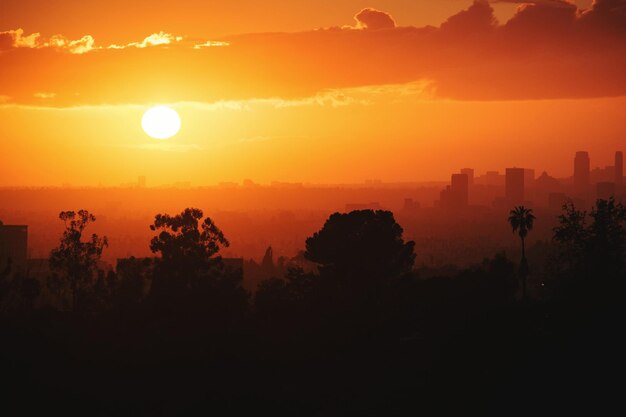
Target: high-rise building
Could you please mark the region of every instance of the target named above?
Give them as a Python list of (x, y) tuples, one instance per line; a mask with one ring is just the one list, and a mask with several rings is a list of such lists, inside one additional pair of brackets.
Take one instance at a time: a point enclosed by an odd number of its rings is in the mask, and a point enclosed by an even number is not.
[(588, 152), (584, 151), (580, 151), (576, 153), (574, 164), (574, 185), (576, 189), (580, 191), (584, 190), (588, 187), (590, 180), (590, 160)]
[(505, 180), (504, 175), (502, 175), (497, 171), (487, 171), (485, 175), (484, 176), (484, 184), (488, 186), (502, 186), (505, 184)]
[(468, 175), (464, 174), (452, 174), (451, 179), (451, 186), (450, 190), (451, 196), (451, 202), (454, 207), (465, 207), (468, 205), (469, 197), (469, 179)]
[(460, 170), (460, 173), (463, 174), (467, 175), (468, 179), (468, 183), (469, 187), (472, 187), (474, 183), (474, 169), (470, 168), (464, 168)]
[(533, 187), (535, 180), (535, 170), (533, 169), (526, 169), (528, 168), (524, 169), (524, 183), (525, 189), (528, 189)]
[(421, 206), (419, 202), (414, 200), (413, 198), (405, 198), (404, 200), (403, 211), (408, 212), (414, 211), (418, 210)]
[(0, 222), (0, 268), (4, 269), (6, 266), (9, 259), (10, 259), (13, 266), (25, 265), (27, 258), (27, 226), (21, 225), (2, 225)]
[(505, 185), (505, 196), (509, 203), (514, 204), (521, 204), (524, 200), (524, 188), (525, 170), (522, 168), (506, 168)]
[(615, 184), (617, 188), (619, 188), (623, 186), (623, 155), (622, 151), (617, 151), (615, 155)]

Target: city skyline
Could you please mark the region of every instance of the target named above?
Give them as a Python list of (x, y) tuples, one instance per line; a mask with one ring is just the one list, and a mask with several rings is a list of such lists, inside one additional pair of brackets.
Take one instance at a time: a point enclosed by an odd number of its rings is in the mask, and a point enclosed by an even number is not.
[(626, 371), (626, 341), (619, 330), (626, 326), (626, 190), (623, 153), (626, 149), (626, 0), (0, 0), (0, 364), (5, 382), (0, 403), (1, 416), (176, 416), (197, 415), (282, 417), (456, 415), (611, 415), (624, 406), (619, 380)]

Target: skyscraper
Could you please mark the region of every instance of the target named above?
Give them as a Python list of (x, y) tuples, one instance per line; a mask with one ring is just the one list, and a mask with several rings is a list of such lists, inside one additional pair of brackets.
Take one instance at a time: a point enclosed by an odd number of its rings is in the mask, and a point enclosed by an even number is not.
[(617, 151), (615, 154), (615, 185), (618, 190), (623, 186), (623, 155), (622, 151)]
[(525, 189), (528, 189), (533, 187), (535, 179), (535, 170), (533, 169), (525, 168), (524, 171), (524, 185)]
[(588, 187), (590, 178), (590, 160), (588, 152), (584, 151), (580, 151), (576, 153), (574, 164), (574, 187), (579, 191), (584, 191)]
[(464, 174), (452, 174), (451, 181), (451, 186), (450, 190), (451, 196), (451, 202), (454, 207), (464, 207), (468, 206), (469, 194), (469, 180), (468, 175)]
[(522, 168), (506, 168), (505, 189), (505, 196), (509, 203), (514, 204), (521, 204), (524, 200), (524, 188), (525, 170)]
[(468, 183), (469, 187), (472, 187), (474, 182), (474, 169), (470, 168), (464, 168), (460, 170), (461, 174), (463, 174), (467, 175), (468, 179)]

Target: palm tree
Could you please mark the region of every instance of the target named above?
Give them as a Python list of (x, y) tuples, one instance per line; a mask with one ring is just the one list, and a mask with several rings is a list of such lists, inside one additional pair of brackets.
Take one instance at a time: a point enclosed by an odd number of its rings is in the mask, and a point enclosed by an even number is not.
[(522, 245), (522, 256), (519, 273), (522, 280), (523, 299), (526, 299), (526, 278), (529, 272), (528, 266), (525, 253), (525, 238), (530, 230), (532, 230), (535, 218), (532, 210), (523, 206), (516, 206), (509, 213), (508, 221), (512, 228), (513, 234), (517, 231), (520, 237)]

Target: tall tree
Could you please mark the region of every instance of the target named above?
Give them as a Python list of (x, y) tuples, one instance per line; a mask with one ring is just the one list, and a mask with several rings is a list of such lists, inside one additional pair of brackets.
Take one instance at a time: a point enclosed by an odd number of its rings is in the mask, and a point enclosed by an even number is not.
[(509, 213), (508, 221), (511, 226), (513, 233), (518, 232), (521, 242), (522, 250), (522, 254), (519, 271), (522, 282), (522, 288), (523, 298), (526, 299), (526, 280), (529, 273), (528, 265), (525, 253), (525, 239), (527, 235), (533, 228), (535, 217), (532, 210), (523, 206), (516, 206)]
[(626, 206), (611, 198), (607, 200), (598, 199), (589, 214), (585, 211), (578, 210), (570, 203), (563, 206), (563, 213), (559, 217), (559, 225), (553, 229), (553, 239), (559, 243), (562, 254), (561, 258), (566, 261), (568, 272), (586, 275), (595, 275), (595, 282), (605, 279), (611, 279), (616, 277), (625, 270), (624, 262), (626, 255)]
[(150, 228), (159, 234), (151, 239), (150, 248), (152, 252), (160, 254), (157, 281), (153, 283), (153, 288), (157, 291), (179, 291), (196, 287), (202, 279), (207, 277), (210, 272), (211, 267), (219, 263), (218, 253), (221, 247), (228, 247), (229, 243), (222, 232), (208, 216), (200, 223), (203, 217), (202, 210), (195, 208), (188, 208), (177, 215), (157, 214)]
[(97, 264), (101, 257), (104, 248), (108, 246), (108, 241), (106, 237), (100, 237), (94, 233), (87, 241), (82, 240), (84, 230), (91, 223), (96, 222), (96, 217), (85, 210), (75, 211), (62, 211), (58, 216), (65, 224), (65, 229), (60, 240), (60, 245), (51, 251), (49, 263), (52, 270), (61, 274), (60, 278), (64, 286), (69, 286), (72, 299), (72, 310), (77, 311), (77, 298), (80, 291), (93, 282), (97, 268)]
[(335, 213), (329, 217), (322, 229), (306, 240), (305, 258), (320, 265), (320, 273), (348, 283), (352, 288), (363, 285), (381, 283), (390, 278), (394, 278), (411, 271), (415, 259), (414, 242), (405, 242), (402, 237), (403, 229), (395, 220), (393, 214), (389, 211), (358, 210), (347, 213)]

